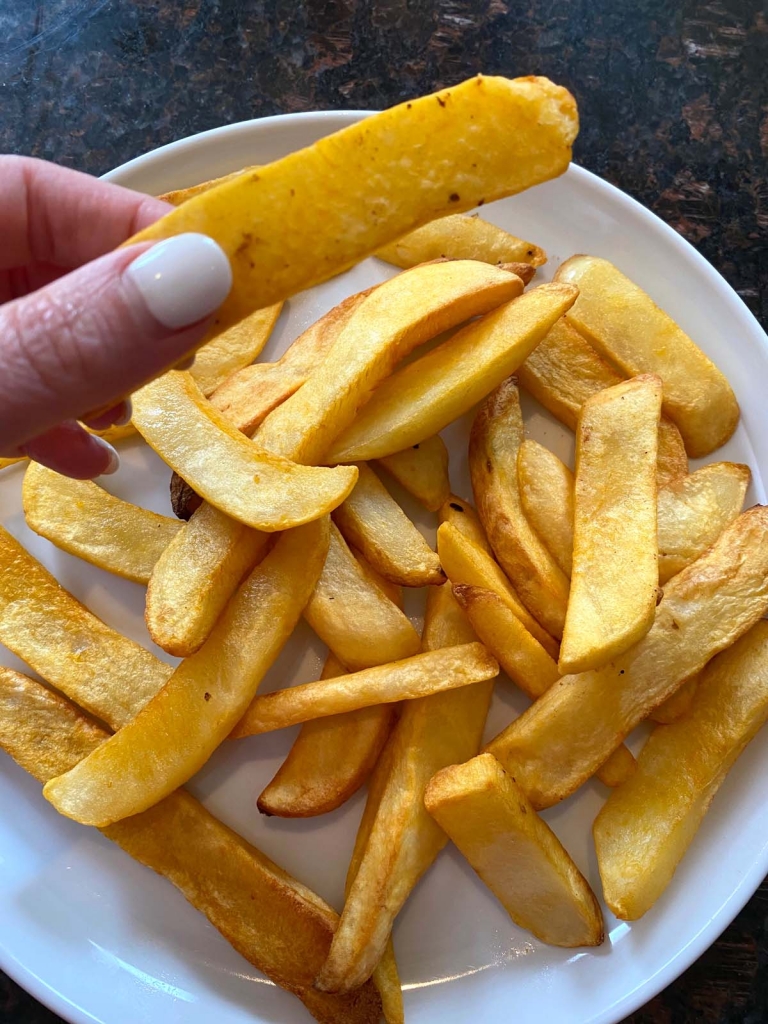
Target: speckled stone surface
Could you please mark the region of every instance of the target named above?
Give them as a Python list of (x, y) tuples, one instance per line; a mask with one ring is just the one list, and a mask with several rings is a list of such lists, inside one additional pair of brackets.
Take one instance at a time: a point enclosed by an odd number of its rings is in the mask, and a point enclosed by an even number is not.
[[(575, 159), (646, 204), (686, 237), (720, 270), (764, 325), (768, 326), (768, 10), (760, 0), (371, 0), (0, 0), (0, 150), (40, 156), (96, 174), (163, 143), (228, 122), (287, 111), (344, 108), (378, 108), (452, 83), (474, 73), (545, 74), (569, 87), (578, 99), (583, 121)], [(760, 1024), (768, 1021), (768, 885), (764, 884), (730, 928), (686, 975), (628, 1020), (635, 1024)], [(57, 1018), (0, 975), (0, 1024), (52, 1024)]]

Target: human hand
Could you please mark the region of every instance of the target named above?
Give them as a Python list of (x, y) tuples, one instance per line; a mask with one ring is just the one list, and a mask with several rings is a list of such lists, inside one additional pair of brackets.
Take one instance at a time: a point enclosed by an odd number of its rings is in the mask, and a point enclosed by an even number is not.
[(164, 215), (170, 208), (165, 202), (35, 159), (0, 155), (0, 457), (27, 456), (69, 477), (88, 478), (117, 470), (118, 457), (112, 446), (82, 429), (77, 419), (98, 430), (130, 419), (130, 404), (124, 397), (181, 360), (199, 345), (208, 327), (209, 318), (231, 289), (231, 270), (225, 254), (212, 239), (196, 234), (181, 235), (157, 244), (144, 243), (112, 251), (132, 235)]

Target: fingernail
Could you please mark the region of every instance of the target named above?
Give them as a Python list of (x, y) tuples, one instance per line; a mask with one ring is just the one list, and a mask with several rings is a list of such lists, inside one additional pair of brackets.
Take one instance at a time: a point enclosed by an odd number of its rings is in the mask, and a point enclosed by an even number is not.
[(90, 435), (92, 441), (100, 447), (104, 449), (109, 458), (106, 468), (102, 469), (100, 475), (112, 475), (118, 471), (120, 464), (119, 455), (113, 446), (102, 438), (96, 435)]
[(154, 318), (172, 331), (192, 325), (215, 311), (228, 295), (232, 285), (232, 274), (229, 260), (219, 245), (208, 236), (198, 233), (185, 233), (165, 240), (154, 246), (128, 265), (124, 273), (138, 290)]

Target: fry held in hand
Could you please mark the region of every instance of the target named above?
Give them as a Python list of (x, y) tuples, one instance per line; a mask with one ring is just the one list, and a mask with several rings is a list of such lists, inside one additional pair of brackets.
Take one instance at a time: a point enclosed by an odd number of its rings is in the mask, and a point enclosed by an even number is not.
[(407, 268), (439, 258), (458, 259), (471, 259), (493, 264), (516, 262), (539, 266), (546, 262), (546, 255), (542, 249), (507, 232), (476, 215), (466, 216), (454, 214), (434, 220), (376, 251), (376, 256), (398, 267)]
[(438, 434), (402, 451), (381, 458), (378, 462), (399, 484), (430, 511), (437, 511), (450, 495), (450, 484), (448, 474), (448, 452), (444, 442)]
[(573, 502), (574, 480), (573, 475), (566, 465), (544, 446), (533, 440), (524, 440), (518, 450), (518, 480), (523, 511), (526, 517), (565, 574), (570, 578), (572, 566), (573, 548)]

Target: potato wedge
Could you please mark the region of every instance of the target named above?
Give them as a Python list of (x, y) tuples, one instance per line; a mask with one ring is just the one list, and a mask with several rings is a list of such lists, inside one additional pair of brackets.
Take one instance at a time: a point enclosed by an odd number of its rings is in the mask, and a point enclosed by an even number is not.
[(538, 816), (521, 789), (491, 754), (484, 753), (464, 764), (444, 768), (430, 781), (425, 794), (426, 808), (459, 849), (482, 880), (491, 890), (515, 923), (548, 944), (566, 947), (601, 945), (604, 937), (603, 917), (598, 902), (588, 883), (548, 825)]
[[(559, 680), (560, 676), (556, 662), (529, 632), (499, 595), (492, 591), (470, 586), (455, 586), (453, 590), (458, 604), (463, 610), (481, 642), (485, 644), (508, 676), (532, 701), (536, 700)], [(635, 761), (628, 748), (623, 745), (616, 749), (607, 761), (596, 772), (596, 777), (606, 785), (612, 787), (625, 780), (634, 771)]]
[(70, 479), (34, 462), (30, 462), (24, 476), (22, 498), (25, 517), (30, 528), (60, 548), (108, 571), (139, 583), (147, 583), (160, 556), (182, 527), (181, 523), (118, 499), (91, 481)]
[[(371, 984), (347, 996), (326, 995), (313, 988), (314, 975), (325, 958), (339, 917), (321, 898), (289, 875), (217, 819), (189, 794), (180, 789), (146, 812), (104, 829), (102, 833), (135, 859), (169, 880), (248, 962), (303, 1001), (314, 1018), (324, 1024), (377, 1024), (382, 1007)], [(0, 668), (0, 745), (19, 765), (43, 783), (75, 766), (107, 738), (107, 733), (61, 697), (19, 673)]]
[(0, 641), (41, 676), (83, 707), (116, 729), (126, 725), (163, 687), (174, 670), (140, 646), (110, 628), (58, 584), (51, 574), (38, 562), (6, 531), (0, 527)]
[(348, 545), (349, 549), (368, 580), (384, 593), (399, 609), (403, 611), (403, 588), (382, 576), (365, 558), (361, 551), (352, 545)]
[[(479, 748), (492, 692), (492, 680), (476, 685), (407, 702), (376, 770), (358, 835), (348, 877), (348, 893), (339, 929), (317, 983), (324, 989), (345, 991), (363, 982), (374, 968), (385, 947), (396, 916), (418, 881), (445, 844), (446, 837), (427, 814), (423, 802), (425, 788), (433, 773), (446, 765), (473, 756)], [(455, 645), (469, 643), (474, 639), (471, 627), (455, 603), (449, 586), (435, 587), (428, 593), (423, 640), (424, 651), (459, 650)]]
[(430, 511), (437, 511), (448, 498), (450, 491), (450, 484), (448, 474), (448, 451), (440, 435), (436, 435), (404, 450), (382, 458), (378, 462), (400, 485)]
[(397, 371), (381, 383), (353, 423), (334, 441), (326, 460), (330, 464), (380, 458), (418, 443), (437, 433), (479, 401), (519, 367), (555, 322), (574, 303), (575, 291), (546, 283), (466, 326), (436, 348)]
[(211, 179), (183, 189), (174, 190), (161, 194), (158, 198), (175, 206), (179, 206), (190, 199), (209, 191), (213, 188), (232, 180), (245, 173), (258, 170), (258, 165), (249, 165), (249, 166), (214, 179)]
[(768, 508), (758, 506), (743, 513), (699, 559), (668, 581), (651, 630), (637, 645), (603, 669), (565, 677), (488, 745), (490, 751), (511, 771), (537, 808), (547, 807), (571, 794), (587, 779), (638, 723), (719, 652), (741, 637), (768, 610)]
[(724, 444), (734, 432), (739, 418), (739, 407), (727, 379), (672, 319), (654, 303), (650, 296), (605, 259), (580, 255), (572, 257), (560, 266), (555, 276), (557, 280), (577, 285), (580, 291), (579, 299), (569, 313), (569, 320), (601, 354), (628, 375), (657, 374), (663, 381), (664, 412), (679, 428), (690, 457), (703, 457)]
[(256, 311), (197, 350), (194, 362), (189, 372), (204, 395), (209, 396), (233, 374), (252, 363), (261, 352), (269, 339), (282, 309), (282, 301)]
[(26, 457), (15, 457), (13, 458), (0, 458), (0, 470), (1, 470), (15, 464), (27, 461)]
[(469, 445), (469, 469), (478, 513), (494, 553), (523, 603), (548, 633), (558, 638), (562, 635), (568, 601), (569, 581), (524, 515), (518, 483), (517, 459), (524, 432), (518, 390), (514, 379), (507, 379), (490, 394), (478, 411), (472, 426)]
[(494, 591), (506, 602), (526, 628), (554, 658), (558, 655), (558, 643), (537, 622), (522, 603), (516, 591), (491, 555), (468, 538), (466, 534), (459, 530), (451, 522), (444, 522), (437, 530), (437, 546), (441, 564), (451, 583), (483, 587)]
[(233, 739), (272, 731), (315, 719), (377, 705), (415, 699), (495, 678), (498, 673), (498, 664), (482, 644), (473, 643), (440, 651), (417, 654), (410, 658), (341, 676), (281, 689), (255, 698), (232, 734)]
[(323, 516), (347, 497), (356, 482), (357, 472), (353, 467), (340, 467), (331, 470), (301, 466), (261, 449), (242, 435), (205, 399), (188, 374), (173, 370), (133, 394), (133, 422), (148, 444), (204, 498), (226, 515), (254, 528), (268, 532), (289, 529)]
[(446, 580), (437, 555), (429, 546), (422, 535), (403, 511), (371, 468), (365, 462), (356, 465), (360, 476), (351, 494), (334, 512), (333, 519), (346, 540), (360, 549), (367, 561), (388, 580), (402, 586), (417, 587), (442, 584)]
[[(374, 389), (412, 349), (468, 319), (493, 310), (522, 293), (524, 283), (515, 275), (476, 261), (440, 261), (413, 268), (379, 285), (355, 309), (322, 364), (313, 372), (301, 388), (265, 418), (254, 439), (259, 446), (305, 465), (322, 461), (338, 435), (351, 425), (359, 409), (368, 401)], [(380, 454), (386, 455), (409, 446), (404, 444)], [(420, 436), (412, 444), (426, 439)]]
[(571, 470), (548, 449), (534, 440), (524, 439), (518, 450), (518, 480), (522, 509), (532, 527), (553, 556), (564, 573), (570, 578), (572, 566), (573, 544), (573, 501), (574, 479)]
[(450, 495), (448, 500), (439, 508), (438, 517), (441, 524), (446, 522), (452, 525), (470, 541), (493, 558), (493, 553), (483, 526), (475, 509), (471, 504), (454, 495)]
[[(623, 378), (615, 369), (603, 360), (581, 334), (563, 316), (516, 372), (520, 385), (542, 404), (551, 414), (575, 431), (581, 406), (588, 398), (602, 390), (620, 383)], [(678, 428), (663, 416), (659, 428), (657, 476), (659, 487), (688, 472), (688, 462), (684, 444)]]
[(698, 684), (698, 676), (694, 676), (681, 685), (672, 695), (654, 709), (649, 716), (650, 721), (661, 724), (669, 724), (688, 713), (694, 701)]
[(146, 598), (145, 619), (150, 636), (159, 647), (176, 657), (187, 657), (198, 651), (208, 637), (230, 598), (242, 581), (266, 553), (274, 535), (259, 532), (225, 516), (212, 506), (204, 504), (195, 513), (160, 556), (149, 581)]
[(759, 622), (732, 647), (715, 657), (701, 673), (696, 700), (690, 712), (677, 722), (656, 729), (641, 751), (636, 775), (612, 794), (595, 820), (593, 832), (605, 898), (610, 909), (621, 919), (636, 920), (649, 910), (667, 888), (682, 857), (693, 840), (711, 802), (734, 762), (768, 719), (768, 622)]
[[(446, 213), (456, 213), (525, 189), (565, 172), (578, 126), (577, 106), (569, 92), (544, 78), (476, 77), (455, 87), (405, 103), (364, 120), (273, 163), (245, 173), (191, 199), (129, 240), (128, 244), (194, 231), (213, 236), (231, 260), (234, 282), (229, 296), (219, 311), (210, 334), (214, 336), (250, 313), (330, 278), (405, 233)], [(305, 245), (308, 230), (313, 236), (313, 246)]]
[(106, 825), (149, 808), (189, 779), (204, 763), (242, 717), (264, 675), (293, 630), (321, 571), (328, 545), (329, 523), (325, 518), (285, 533), (237, 592), (201, 650), (180, 664), (164, 687), (132, 721), (69, 772), (47, 782), (43, 795), (63, 814), (85, 824)]
[(455, 214), (439, 218), (409, 233), (400, 239), (377, 250), (375, 256), (398, 267), (407, 268), (438, 258), (461, 259), (471, 259), (493, 264), (519, 262), (539, 266), (546, 264), (546, 255), (542, 249), (507, 232), (475, 214), (468, 216)]
[(601, 667), (636, 644), (653, 625), (658, 592), (657, 497), (656, 470), (658, 429), (662, 396), (661, 380), (651, 374), (626, 381), (587, 399), (581, 410), (576, 440), (573, 559), (570, 591), (558, 665), (562, 675)]

